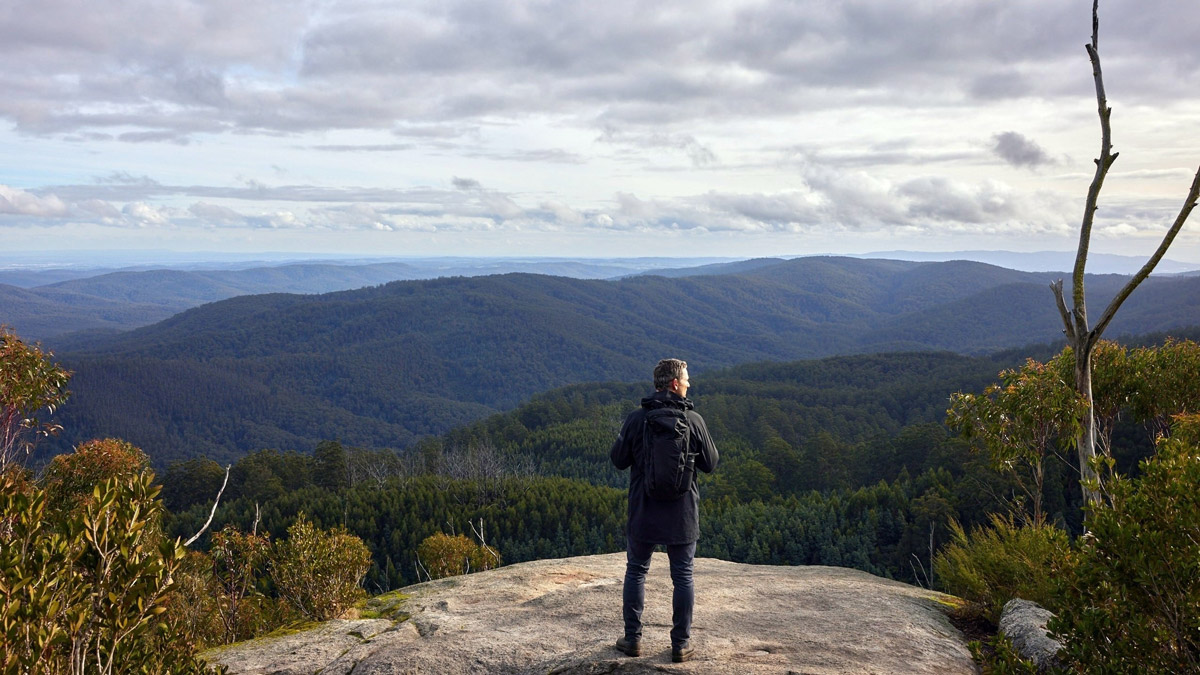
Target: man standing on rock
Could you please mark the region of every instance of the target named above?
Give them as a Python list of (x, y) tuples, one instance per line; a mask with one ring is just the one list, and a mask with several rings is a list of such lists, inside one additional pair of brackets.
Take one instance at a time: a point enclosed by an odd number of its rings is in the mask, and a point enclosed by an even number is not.
[(718, 453), (702, 417), (692, 410), (693, 404), (686, 396), (690, 385), (686, 362), (678, 359), (663, 359), (653, 369), (655, 393), (642, 399), (641, 407), (628, 415), (610, 451), (611, 461), (620, 470), (631, 468), (628, 499), (627, 566), (623, 592), (624, 636), (617, 640), (616, 648), (630, 657), (641, 654), (642, 614), (644, 603), (644, 581), (655, 545), (664, 545), (669, 557), (673, 591), (672, 661), (688, 661), (695, 653), (689, 642), (694, 602), (693, 564), (699, 532), (699, 495), (696, 469), (710, 474), (718, 463)]

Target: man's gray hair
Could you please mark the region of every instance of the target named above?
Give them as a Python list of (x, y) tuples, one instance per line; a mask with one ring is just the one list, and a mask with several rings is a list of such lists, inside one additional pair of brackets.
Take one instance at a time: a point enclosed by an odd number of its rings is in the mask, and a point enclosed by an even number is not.
[(654, 378), (654, 386), (657, 391), (666, 391), (671, 385), (673, 380), (682, 378), (683, 372), (687, 365), (685, 361), (673, 358), (661, 359), (655, 367), (653, 372)]

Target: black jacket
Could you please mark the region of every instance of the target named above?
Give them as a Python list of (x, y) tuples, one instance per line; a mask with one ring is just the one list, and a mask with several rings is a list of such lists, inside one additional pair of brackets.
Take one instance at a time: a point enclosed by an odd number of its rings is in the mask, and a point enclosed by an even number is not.
[(631, 467), (628, 513), (628, 535), (634, 540), (655, 544), (687, 544), (699, 540), (699, 493), (695, 475), (688, 492), (676, 501), (657, 501), (644, 492), (641, 456), (643, 446), (644, 418), (646, 410), (669, 406), (684, 410), (691, 428), (692, 451), (697, 452), (696, 468), (709, 474), (714, 470), (718, 461), (718, 452), (702, 417), (692, 410), (693, 402), (668, 391), (661, 391), (642, 399), (642, 406), (628, 415), (610, 451), (610, 459), (620, 471)]

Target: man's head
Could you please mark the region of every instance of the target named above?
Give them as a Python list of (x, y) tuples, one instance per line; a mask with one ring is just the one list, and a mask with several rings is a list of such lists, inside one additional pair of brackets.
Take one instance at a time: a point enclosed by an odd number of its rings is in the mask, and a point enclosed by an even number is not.
[(654, 370), (654, 386), (657, 391), (671, 391), (685, 398), (690, 385), (686, 362), (679, 359), (669, 358), (660, 360)]

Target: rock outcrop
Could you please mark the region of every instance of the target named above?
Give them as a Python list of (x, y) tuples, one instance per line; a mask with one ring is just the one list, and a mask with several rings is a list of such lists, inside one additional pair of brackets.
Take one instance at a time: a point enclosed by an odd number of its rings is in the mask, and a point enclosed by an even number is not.
[(624, 553), (515, 564), (495, 570), (420, 584), (403, 589), (404, 595), (374, 601), (386, 618), (331, 621), (306, 631), (229, 646), (203, 654), (208, 660), (228, 666), (232, 674), (255, 674), (512, 673), (592, 674), (597, 673), (792, 673), (810, 675), (838, 673), (945, 674), (978, 672), (961, 634), (945, 617), (950, 597), (846, 568), (757, 566), (701, 558), (695, 564), (697, 602), (693, 629), (694, 661), (671, 664), (669, 639), (671, 586), (665, 554), (656, 553), (646, 583), (645, 631), (642, 657), (628, 658), (611, 647), (622, 631), (620, 614)]
[(1048, 610), (1033, 602), (1021, 599), (1012, 599), (1004, 605), (998, 626), (999, 631), (1009, 638), (1014, 648), (1021, 657), (1030, 661), (1036, 666), (1039, 672), (1047, 672), (1060, 664), (1057, 655), (1064, 645), (1049, 636), (1046, 623), (1055, 615)]

